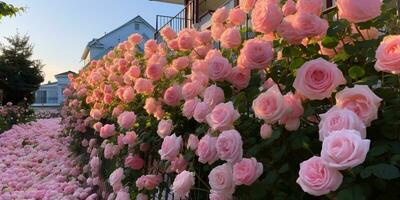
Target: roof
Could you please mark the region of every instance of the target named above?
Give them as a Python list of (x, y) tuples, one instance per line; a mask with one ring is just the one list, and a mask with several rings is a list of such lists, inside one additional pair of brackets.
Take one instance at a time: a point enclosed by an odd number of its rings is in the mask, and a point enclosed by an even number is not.
[(75, 75), (76, 73), (72, 71), (68, 71), (54, 75), (57, 76), (67, 75), (71, 73)]
[(154, 33), (156, 31), (154, 27), (145, 20), (139, 15), (125, 23), (119, 27), (108, 33), (97, 39), (94, 39), (87, 44), (83, 53), (81, 57), (82, 60), (86, 58), (89, 52), (89, 48), (87, 47), (92, 47), (93, 45), (97, 45), (94, 47), (99, 47), (101, 48), (103, 44), (100, 44), (102, 43), (98, 41), (100, 40), (107, 36), (124, 27), (130, 24), (135, 21), (139, 20), (147, 26), (153, 30)]
[(46, 86), (55, 85), (58, 83), (56, 82), (50, 82), (49, 80), (49, 82), (45, 84), (41, 84), (40, 86)]
[(184, 4), (184, 0), (149, 0), (152, 1), (156, 1), (168, 3), (179, 4)]

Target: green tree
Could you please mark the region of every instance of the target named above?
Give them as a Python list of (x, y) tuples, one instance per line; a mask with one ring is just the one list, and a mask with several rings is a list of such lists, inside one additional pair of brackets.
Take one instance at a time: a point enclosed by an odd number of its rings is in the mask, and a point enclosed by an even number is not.
[(29, 37), (18, 34), (12, 37), (6, 37), (7, 45), (0, 44), (0, 89), (2, 89), (4, 94), (3, 101), (3, 105), (7, 102), (12, 102), (16, 104), (27, 98), (27, 101), (31, 103), (33, 101), (34, 93), (39, 87), (40, 83), (44, 81), (42, 69), (43, 65), (40, 60), (34, 60), (31, 58), (33, 50), (33, 46), (29, 42)]
[(20, 7), (16, 7), (10, 4), (8, 4), (2, 1), (0, 1), (0, 21), (3, 17), (8, 16), (14, 16), (19, 12), (24, 11), (24, 8)]

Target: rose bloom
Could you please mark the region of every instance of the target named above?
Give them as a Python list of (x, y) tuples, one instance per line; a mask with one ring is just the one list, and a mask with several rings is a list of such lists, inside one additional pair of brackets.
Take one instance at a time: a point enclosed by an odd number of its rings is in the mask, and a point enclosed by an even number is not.
[(251, 73), (249, 69), (245, 68), (234, 67), (231, 74), (228, 78), (228, 80), (236, 89), (240, 90), (246, 88), (249, 84), (251, 76)]
[(191, 119), (193, 117), (194, 113), (197, 103), (201, 102), (200, 101), (198, 98), (194, 98), (192, 99), (186, 100), (184, 104), (183, 105), (182, 111), (182, 115), (186, 117), (187, 119)]
[(346, 88), (336, 94), (336, 107), (348, 109), (352, 111), (357, 114), (359, 118), (363, 121), (366, 126), (370, 125), (371, 121), (377, 119), (378, 111), (382, 99), (375, 95), (367, 85), (356, 85), (352, 88)]
[(158, 49), (156, 40), (152, 39), (148, 40), (147, 40), (144, 46), (144, 53), (146, 58), (150, 58), (152, 55), (156, 53)]
[(180, 49), (179, 48), (178, 39), (175, 39), (168, 41), (167, 44), (169, 48), (176, 51)]
[(124, 191), (125, 190), (120, 189), (122, 190), (118, 191), (116, 196), (115, 200), (129, 200), (130, 198), (130, 197), (129, 193)]
[(357, 130), (362, 138), (366, 138), (366, 128), (364, 124), (361, 120), (353, 111), (345, 109), (339, 108), (335, 106), (336, 107), (333, 107), (325, 113), (320, 115), (321, 120), (319, 124), (319, 140), (322, 141), (331, 134), (333, 133), (331, 132), (347, 129)]
[(216, 161), (217, 160), (218, 160), (217, 150), (216, 149), (217, 137), (213, 137), (208, 134), (207, 134), (201, 138), (198, 144), (198, 145), (196, 152), (196, 156), (197, 154), (199, 156), (198, 160), (199, 162), (204, 164), (207, 163), (210, 165)]
[(197, 136), (198, 135), (190, 134), (187, 142), (187, 148), (194, 151), (195, 150), (196, 150), (198, 146), (199, 140)]
[(203, 99), (205, 103), (206, 103), (212, 108), (216, 105), (220, 103), (224, 102), (225, 98), (224, 95), (224, 91), (219, 87), (215, 85), (211, 85), (204, 90), (203, 95)]
[(337, 86), (347, 83), (342, 73), (335, 64), (331, 63), (321, 58), (305, 62), (302, 67), (297, 71), (295, 80), (293, 86), (296, 90), (300, 94), (305, 97), (312, 100), (320, 100), (331, 97), (331, 94), (335, 91)]
[(182, 29), (178, 34), (178, 44), (180, 49), (185, 50), (189, 50), (193, 48), (195, 35), (196, 35), (195, 33), (196, 31), (192, 29)]
[(128, 41), (134, 45), (139, 44), (142, 40), (143, 39), (141, 35), (137, 33), (135, 33), (133, 34), (128, 37)]
[(123, 143), (126, 144), (130, 144), (132, 145), (136, 143), (137, 138), (137, 134), (133, 131), (128, 131), (130, 132), (126, 132), (126, 134), (123, 139)]
[(125, 158), (124, 165), (125, 167), (129, 167), (135, 170), (139, 170), (143, 168), (144, 166), (144, 161), (140, 156), (136, 155), (134, 156), (130, 155)]
[(260, 128), (260, 135), (262, 139), (267, 139), (271, 137), (273, 132), (271, 125), (264, 123), (266, 124), (263, 124)]
[(123, 111), (123, 108), (120, 106), (118, 106), (114, 108), (113, 107), (112, 116), (113, 117), (117, 118)]
[(253, 101), (252, 108), (254, 111), (256, 117), (260, 119), (264, 119), (266, 121), (270, 123), (274, 123), (278, 121), (281, 117), (285, 115), (286, 111), (284, 100), (284, 98), (281, 93), (277, 85), (274, 85), (274, 86), (267, 90), (266, 92), (262, 93)]
[(195, 183), (195, 176), (193, 172), (191, 172), (184, 170), (186, 171), (183, 171), (176, 176), (174, 181), (172, 185), (172, 189), (175, 196), (175, 198), (181, 199), (179, 198), (184, 198), (188, 197), (190, 190), (190, 189)]
[(314, 196), (319, 196), (327, 194), (338, 189), (342, 182), (343, 178), (342, 174), (337, 170), (331, 167), (325, 166), (324, 161), (319, 157), (315, 156), (301, 163), (300, 164), (299, 178), (295, 181), (300, 185), (303, 190), (304, 191)]
[(162, 180), (162, 177), (158, 175), (143, 175), (136, 180), (136, 185), (139, 190), (143, 190), (144, 189), (148, 190), (152, 190), (156, 188)]
[(296, 13), (296, 11), (297, 11), (295, 2), (292, 0), (287, 0), (283, 6), (282, 7), (282, 11), (284, 16), (292, 15)]
[(100, 130), (100, 137), (105, 138), (107, 138), (113, 136), (115, 132), (115, 125), (113, 124), (107, 124), (103, 126)]
[(315, 15), (308, 13), (301, 12), (297, 12), (294, 16), (295, 16), (293, 23), (293, 25), (295, 29), (301, 32), (304, 38), (307, 37), (311, 38), (312, 37), (321, 37), (325, 36), (328, 28), (328, 23), (325, 19), (321, 19), (321, 18)]
[(192, 99), (196, 97), (196, 96), (200, 94), (203, 88), (201, 85), (196, 82), (188, 82), (184, 84), (182, 88), (182, 95), (185, 100)]
[(123, 173), (125, 173), (124, 172), (123, 168), (120, 167), (110, 174), (109, 181), (110, 184), (113, 188), (114, 192), (118, 191), (122, 186), (122, 182), (121, 182), (125, 177)]
[(206, 116), (206, 120), (208, 124), (211, 128), (213, 130), (217, 130), (221, 131), (228, 130), (233, 128), (233, 124), (240, 116), (239, 112), (235, 109), (232, 102), (231, 101), (227, 103), (221, 103), (214, 107), (214, 109)]
[(172, 65), (175, 69), (180, 70), (182, 70), (188, 67), (190, 63), (190, 61), (189, 57), (185, 56), (181, 57), (180, 57), (173, 60)]
[(100, 122), (96, 122), (93, 126), (93, 129), (97, 132), (98, 132), (102, 129), (100, 128), (104, 125)]
[(272, 61), (274, 55), (271, 43), (267, 41), (256, 38), (248, 40), (244, 43), (244, 45), (242, 49), (241, 48), (240, 54), (238, 58), (238, 67), (240, 68), (253, 69), (262, 69), (266, 68), (268, 64)]
[(210, 190), (209, 199), (210, 200), (232, 200), (233, 196), (232, 198), (232, 194), (228, 194), (223, 192), (217, 192), (213, 190)]
[(146, 194), (140, 193), (139, 193), (136, 198), (136, 200), (148, 200), (148, 196)]
[(146, 111), (146, 112), (150, 114), (155, 112), (156, 110), (156, 108), (158, 103), (154, 98), (150, 97), (148, 98), (146, 98), (144, 108)]
[(240, 0), (239, 3), (240, 8), (247, 13), (249, 13), (254, 7), (257, 0)]
[(224, 193), (232, 195), (234, 193), (235, 189), (235, 185), (233, 179), (233, 175), (232, 168), (229, 164), (225, 163), (227, 164), (220, 165), (211, 170), (211, 171), (208, 176), (210, 187), (211, 185), (211, 190), (216, 192), (219, 193)]
[(242, 139), (239, 132), (235, 130), (230, 130), (226, 131), (223, 131), (218, 137), (216, 145), (217, 154), (221, 160), (225, 160), (231, 163), (235, 163), (241, 160), (242, 158), (243, 153), (242, 144)]
[(187, 168), (188, 163), (181, 154), (179, 156), (172, 161), (171, 161), (170, 165), (167, 170), (168, 173), (175, 172), (175, 173), (179, 173), (183, 171)]
[(161, 120), (158, 124), (157, 134), (162, 138), (164, 138), (169, 135), (171, 134), (173, 126), (172, 120)]
[(224, 23), (227, 19), (229, 15), (229, 10), (224, 7), (221, 7), (216, 10), (215, 11), (212, 16), (211, 20), (213, 24), (218, 23)]
[(306, 12), (317, 15), (317, 16), (321, 15), (322, 11), (324, 5), (322, 0), (298, 0), (296, 6), (297, 11), (300, 12)]
[(381, 10), (382, 0), (337, 0), (336, 3), (338, 10), (339, 18), (348, 20), (348, 21), (352, 23), (356, 23), (365, 22), (375, 18), (380, 15), (381, 15)]
[(248, 186), (254, 183), (263, 172), (263, 165), (254, 158), (244, 158), (239, 162), (233, 165), (233, 179), (236, 185), (243, 185), (241, 184), (248, 185)]
[(292, 44), (301, 44), (304, 38), (305, 38), (301, 31), (294, 27), (294, 23), (293, 23), (298, 15), (294, 14), (295, 15), (289, 15), (284, 18), (282, 22), (279, 26), (277, 30), (281, 37), (289, 43)]
[(291, 92), (290, 92), (283, 96), (285, 97), (284, 98), (285, 104), (287, 108), (287, 111), (285, 115), (280, 119), (279, 123), (288, 125), (289, 126), (285, 128), (293, 127), (293, 129), (288, 129), (286, 130), (292, 131), (297, 130), (300, 124), (300, 118), (303, 114), (304, 111), (301, 100), (298, 96), (295, 95)]
[(211, 35), (211, 31), (209, 30), (204, 30), (200, 32), (197, 32), (199, 33), (195, 36), (197, 36), (196, 39), (197, 42), (201, 44), (205, 44), (210, 43), (212, 38)]
[(152, 93), (154, 89), (154, 87), (151, 80), (150, 79), (140, 78), (135, 81), (134, 89), (135, 89), (137, 93), (148, 94)]
[(231, 11), (230, 9), (228, 21), (232, 24), (238, 26), (244, 24), (246, 20), (246, 13), (241, 9), (237, 7), (238, 8), (233, 8)]
[(227, 28), (222, 34), (220, 39), (221, 43), (221, 46), (224, 48), (236, 48), (240, 46), (242, 40), (241, 39), (241, 35), (239, 29), (238, 29), (235, 27), (230, 27), (232, 28)]
[(152, 80), (157, 80), (161, 79), (161, 78), (163, 74), (163, 69), (162, 65), (161, 65), (157, 63), (152, 63), (148, 65), (147, 66), (145, 72), (147, 78), (148, 78)]
[(254, 9), (251, 16), (252, 26), (253, 30), (259, 32), (267, 34), (268, 33), (275, 31), (280, 24), (283, 17), (282, 11), (277, 3), (266, 1), (257, 1)]
[(126, 111), (122, 113), (118, 116), (118, 123), (121, 127), (125, 129), (129, 129), (132, 128), (136, 120), (136, 116), (134, 112), (130, 112)]
[(222, 24), (217, 23), (219, 24), (213, 24), (211, 27), (211, 31), (212, 37), (215, 41), (219, 41), (223, 32), (225, 31), (225, 28), (223, 24), (221, 23)]
[(220, 56), (214, 56), (206, 60), (209, 66), (208, 69), (209, 74), (209, 78), (214, 81), (222, 81), (226, 79), (230, 74), (232, 70), (232, 67), (228, 60), (224, 57)]
[(177, 37), (177, 33), (170, 27), (168, 26), (164, 28), (160, 31), (161, 36), (165, 39), (164, 40), (168, 41), (176, 38)]
[(193, 113), (193, 117), (197, 122), (201, 123), (206, 121), (206, 117), (210, 111), (210, 106), (205, 102), (198, 102), (196, 105), (196, 106)]
[(392, 35), (390, 36), (386, 36), (381, 43), (376, 51), (376, 55), (375, 55), (377, 62), (376, 60), (375, 67), (376, 71), (381, 71), (390, 73), (395, 74), (400, 74), (400, 35)]
[(181, 97), (181, 87), (177, 85), (175, 85), (170, 87), (164, 92), (163, 101), (164, 103), (170, 106), (176, 106), (180, 103)]
[(170, 136), (166, 136), (163, 141), (161, 148), (159, 151), (160, 157), (161, 155), (161, 160), (166, 160), (171, 161), (175, 159), (179, 153), (180, 149), (182, 145), (182, 140), (181, 136), (178, 137), (174, 134)]
[(339, 130), (341, 131), (336, 131), (331, 134), (323, 140), (322, 148), (321, 153), (321, 157), (326, 165), (339, 170), (343, 170), (354, 167), (364, 162), (370, 146), (370, 140), (362, 139), (359, 132), (355, 130)]

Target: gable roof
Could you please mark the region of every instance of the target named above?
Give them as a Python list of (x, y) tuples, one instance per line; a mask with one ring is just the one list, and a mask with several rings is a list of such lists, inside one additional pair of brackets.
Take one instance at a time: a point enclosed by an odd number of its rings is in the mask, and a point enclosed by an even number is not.
[(55, 75), (55, 77), (60, 76), (67, 75), (71, 73), (75, 75), (76, 75), (76, 73), (72, 71), (65, 71), (67, 72), (60, 73)]
[(87, 47), (90, 47), (94, 45), (97, 45), (94, 47), (99, 47), (101, 48), (103, 44), (101, 44), (100, 40), (119, 30), (132, 23), (136, 21), (140, 21), (141, 22), (151, 29), (154, 33), (156, 31), (154, 27), (145, 20), (139, 15), (125, 23), (124, 24), (108, 33), (97, 39), (94, 39), (87, 44), (81, 58), (82, 60), (86, 58), (89, 52), (89, 48)]

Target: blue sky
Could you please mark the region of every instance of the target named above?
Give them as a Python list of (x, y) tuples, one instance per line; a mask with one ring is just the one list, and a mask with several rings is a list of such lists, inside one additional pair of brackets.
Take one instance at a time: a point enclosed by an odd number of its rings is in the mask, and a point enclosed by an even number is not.
[(42, 60), (45, 65), (44, 70), (46, 76), (45, 81), (54, 80), (54, 74), (69, 70), (78, 71), (82, 65), (80, 58), (85, 46), (91, 39), (101, 37), (105, 32), (109, 32), (123, 24), (138, 15), (140, 15), (151, 24), (155, 26), (156, 14), (163, 15), (173, 16), (179, 12), (182, 8), (181, 6), (159, 2), (144, 0), (7, 0), (4, 2), (19, 6), (27, 7), (27, 11), (12, 18), (3, 18), (0, 22), (0, 41), (4, 42), (4, 36), (11, 36), (17, 33), (26, 34), (30, 36), (31, 41), (34, 45), (34, 58)]

